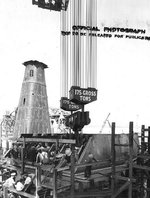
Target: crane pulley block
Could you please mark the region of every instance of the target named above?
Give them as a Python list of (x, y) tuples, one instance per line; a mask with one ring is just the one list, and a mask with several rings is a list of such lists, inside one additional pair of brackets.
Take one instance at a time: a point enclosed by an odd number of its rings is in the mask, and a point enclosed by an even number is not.
[(89, 113), (88, 111), (84, 112), (79, 111), (75, 112), (76, 113), (70, 115), (66, 117), (66, 126), (67, 126), (74, 130), (75, 131), (79, 131), (86, 125), (90, 124), (91, 121), (89, 117)]
[(65, 10), (66, 11), (68, 7), (69, 0), (32, 0), (32, 4), (34, 5), (38, 5), (38, 7), (45, 9), (47, 9), (57, 11)]

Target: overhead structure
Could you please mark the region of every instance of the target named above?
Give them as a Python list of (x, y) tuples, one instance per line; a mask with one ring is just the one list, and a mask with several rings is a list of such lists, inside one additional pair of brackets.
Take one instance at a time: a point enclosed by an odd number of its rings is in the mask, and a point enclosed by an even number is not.
[(61, 97), (69, 97), (69, 91), (70, 87), (74, 86), (78, 86), (82, 88), (97, 88), (97, 38), (93, 35), (98, 31), (97, 24), (97, 0), (72, 0), (69, 4), (67, 11), (65, 13), (62, 9), (61, 14)]
[(51, 131), (50, 127), (50, 123), (48, 107), (48, 103), (46, 86), (44, 69), (48, 68), (48, 66), (42, 62), (36, 61), (31, 60), (23, 63), (25, 67), (25, 72), (21, 90), (20, 98), (17, 112), (16, 117), (16, 119), (14, 131), (14, 136), (15, 138), (19, 138), (21, 134), (34, 134), (34, 135), (50, 133)]
[(32, 0), (32, 4), (34, 5), (38, 5), (38, 7), (45, 9), (57, 11), (65, 10), (66, 11), (68, 6), (69, 0)]
[[(89, 112), (84, 112), (84, 106), (87, 104), (97, 100), (97, 39), (94, 35), (99, 30), (97, 26), (97, 0), (71, 0), (66, 12), (61, 11), (61, 61), (60, 94), (61, 98), (60, 103), (61, 108), (72, 112), (77, 111), (66, 118), (66, 125), (70, 127), (77, 135), (80, 130), (81, 131), (84, 126), (90, 124)], [(74, 106), (76, 108), (70, 108)], [(66, 104), (66, 100), (67, 102), (67, 107)]]
[[(98, 31), (100, 31), (97, 26), (97, 0), (71, 0), (68, 7), (67, 12), (61, 11), (61, 64), (60, 97), (61, 95), (60, 105), (62, 109), (70, 111), (78, 111), (67, 118), (66, 123), (76, 134), (86, 125), (90, 123), (89, 112), (84, 112), (84, 105), (92, 102), (97, 100), (97, 41), (97, 37), (93, 35)], [(67, 107), (66, 104), (66, 100), (67, 102)], [(81, 109), (81, 111), (77, 110)], [(76, 108), (69, 108), (74, 107)]]
[[(77, 111), (82, 109), (82, 117), (84, 117), (84, 105), (92, 102), (97, 100), (97, 89), (96, 91), (97, 83), (97, 38), (94, 34), (100, 31), (97, 26), (97, 0), (70, 0), (70, 4), (68, 0), (32, 0), (32, 4), (38, 5), (40, 8), (52, 10), (57, 11), (61, 11), (60, 13), (61, 23), (60, 21), (61, 41), (61, 55), (60, 62), (61, 66), (60, 71), (60, 95), (61, 97), (60, 102), (60, 106), (63, 110), (70, 111)], [(78, 130), (76, 132), (84, 126), (83, 123), (87, 123), (85, 118), (81, 123), (82, 126), (74, 127)], [(89, 115), (88, 111), (86, 115)], [(76, 114), (80, 116), (80, 113)]]

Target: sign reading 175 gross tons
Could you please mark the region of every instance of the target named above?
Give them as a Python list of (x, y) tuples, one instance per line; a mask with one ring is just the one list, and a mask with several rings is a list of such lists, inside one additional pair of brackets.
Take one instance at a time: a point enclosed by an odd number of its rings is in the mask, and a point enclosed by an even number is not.
[(70, 94), (70, 100), (75, 103), (78, 104), (87, 104), (97, 100), (97, 90), (94, 88), (86, 88), (88, 89), (77, 87), (79, 86), (72, 86), (69, 92)]

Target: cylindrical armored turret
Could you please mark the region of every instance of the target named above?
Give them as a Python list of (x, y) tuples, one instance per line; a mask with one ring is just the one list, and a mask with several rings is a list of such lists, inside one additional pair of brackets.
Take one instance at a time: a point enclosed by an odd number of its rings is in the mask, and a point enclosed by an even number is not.
[(22, 134), (46, 134), (51, 132), (50, 125), (49, 113), (48, 108), (47, 92), (46, 87), (45, 76), (44, 69), (49, 67), (47, 67), (44, 63), (36, 61), (29, 61), (25, 62), (22, 64), (26, 67), (23, 81), (22, 86), (20, 98), (17, 112), (15, 125), (14, 132), (14, 136), (15, 138), (19, 138)]

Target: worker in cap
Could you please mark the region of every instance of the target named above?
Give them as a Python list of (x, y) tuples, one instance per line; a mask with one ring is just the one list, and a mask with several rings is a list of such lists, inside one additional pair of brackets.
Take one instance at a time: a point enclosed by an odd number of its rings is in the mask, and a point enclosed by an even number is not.
[[(92, 165), (87, 165), (85, 168), (84, 176), (88, 178), (89, 177), (91, 176)], [(86, 163), (90, 163), (98, 161), (94, 158), (94, 157), (92, 153), (89, 153), (86, 160), (85, 161)]]
[(72, 152), (70, 148), (68, 146), (65, 151), (65, 153), (62, 157), (60, 161), (57, 166), (57, 168), (59, 168), (65, 166), (65, 165), (70, 163), (71, 161), (71, 156)]
[(18, 191), (22, 191), (24, 188), (24, 179), (23, 178), (19, 178), (21, 179), (17, 181), (15, 185), (16, 190)]
[(12, 172), (11, 175), (12, 176), (16, 176), (16, 172)]
[(5, 181), (3, 185), (5, 187), (9, 187), (7, 188), (12, 187), (13, 187), (15, 183), (15, 179), (17, 174), (15, 173), (17, 172), (12, 172), (9, 178)]
[(70, 148), (66, 148), (65, 153), (65, 159), (67, 163), (70, 163), (71, 161), (71, 153), (72, 153)]

